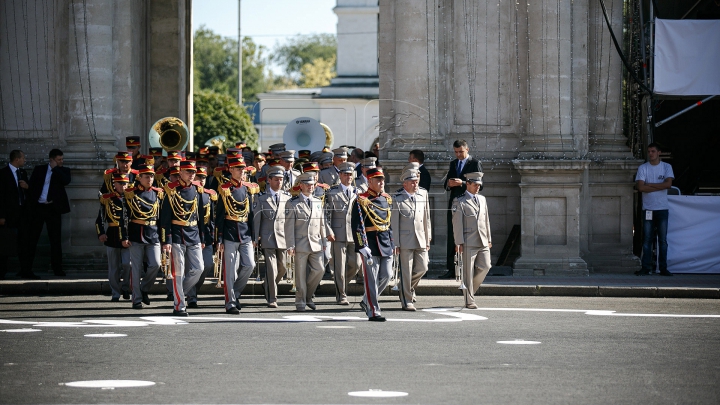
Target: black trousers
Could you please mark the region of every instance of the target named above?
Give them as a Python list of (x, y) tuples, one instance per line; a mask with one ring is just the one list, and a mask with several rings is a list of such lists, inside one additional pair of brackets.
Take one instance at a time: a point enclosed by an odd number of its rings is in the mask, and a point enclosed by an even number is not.
[(449, 206), (447, 213), (447, 268), (451, 274), (455, 274), (455, 260), (454, 262), (455, 254), (455, 245), (453, 228), (452, 219), (452, 211)]
[(8, 271), (7, 261), (10, 256), (18, 256), (20, 264), (20, 268), (18, 274), (28, 273), (32, 271), (32, 256), (28, 253), (28, 248), (30, 240), (30, 230), (29, 221), (26, 215), (21, 215), (21, 217), (8, 226), (2, 226), (3, 238), (12, 238), (13, 243), (10, 248), (6, 248), (0, 249), (0, 278), (4, 278)]
[(38, 241), (42, 232), (43, 226), (47, 227), (50, 245), (50, 262), (53, 272), (57, 273), (63, 270), (62, 262), (61, 223), (62, 225), (61, 215), (54, 210), (51, 204), (39, 204), (35, 209), (32, 216), (31, 233), (31, 239), (28, 245), (28, 252), (30, 256), (30, 267), (32, 267), (32, 263), (35, 256)]

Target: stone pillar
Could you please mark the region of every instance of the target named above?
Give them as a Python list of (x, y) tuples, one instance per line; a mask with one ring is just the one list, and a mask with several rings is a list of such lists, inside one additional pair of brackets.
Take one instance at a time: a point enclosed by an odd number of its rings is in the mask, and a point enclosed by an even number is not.
[(589, 161), (546, 160), (542, 161), (531, 161), (515, 160), (513, 164), (522, 177), (519, 185), (521, 192), (521, 257), (516, 260), (513, 274), (522, 276), (533, 275), (555, 275), (588, 276), (587, 264), (580, 256), (580, 196), (583, 172), (588, 168)]

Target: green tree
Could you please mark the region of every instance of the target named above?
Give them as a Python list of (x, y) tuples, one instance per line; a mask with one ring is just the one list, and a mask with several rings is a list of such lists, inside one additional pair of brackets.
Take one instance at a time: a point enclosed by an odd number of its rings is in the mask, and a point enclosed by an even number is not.
[(313, 60), (312, 63), (307, 63), (301, 67), (301, 74), (300, 85), (307, 88), (329, 86), (331, 82), (332, 78), (336, 77), (335, 67), (336, 63), (336, 58), (334, 55), (331, 59), (327, 60), (320, 58)]
[[(237, 40), (233, 38), (225, 38), (202, 26), (194, 33), (194, 91), (203, 90), (210, 90), (220, 93), (227, 94), (237, 100), (238, 66)], [(268, 58), (265, 54), (267, 49), (254, 43), (250, 37), (243, 37), (243, 101), (257, 101), (256, 94), (267, 90), (268, 73), (267, 68)]]
[(204, 145), (207, 140), (219, 135), (226, 136), (226, 147), (234, 146), (235, 142), (242, 141), (252, 148), (257, 150), (258, 144), (258, 135), (251, 118), (247, 111), (241, 106), (229, 95), (207, 90), (199, 90), (194, 93), (194, 100), (193, 116), (194, 124), (194, 142), (196, 151), (200, 145)]
[(337, 50), (337, 40), (334, 34), (318, 34), (307, 36), (299, 35), (289, 40), (286, 44), (276, 47), (272, 56), (274, 61), (285, 67), (285, 71), (287, 75), (297, 82), (301, 84), (302, 76), (302, 68), (307, 64), (313, 64), (315, 60), (320, 59), (327, 61), (336, 58)]

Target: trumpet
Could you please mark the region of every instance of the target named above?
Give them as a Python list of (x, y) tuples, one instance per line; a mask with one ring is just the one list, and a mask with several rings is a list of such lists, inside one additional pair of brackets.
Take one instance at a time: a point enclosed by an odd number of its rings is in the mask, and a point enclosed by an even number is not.
[(295, 265), (294, 255), (290, 255), (288, 252), (287, 256), (286, 267), (286, 277), (288, 283), (292, 283), (292, 287), (290, 292), (297, 292), (296, 287), (294, 267)]
[(165, 279), (173, 279), (171, 268), (171, 265), (170, 252), (163, 250), (162, 249), (161, 261), (161, 265)]
[(467, 288), (464, 283), (463, 278), (463, 267), (462, 253), (456, 251), (455, 256), (455, 265), (456, 281), (460, 282), (459, 290), (466, 290)]
[(217, 277), (218, 280), (215, 286), (217, 288), (222, 288), (223, 286), (222, 274), (223, 264), (223, 256), (220, 251), (216, 251), (213, 256), (214, 270), (214, 277)]
[(400, 272), (399, 266), (400, 268), (399, 261), (399, 256), (400, 255), (397, 254), (393, 255), (393, 273), (394, 285), (391, 290), (394, 291), (399, 291), (399, 270)]

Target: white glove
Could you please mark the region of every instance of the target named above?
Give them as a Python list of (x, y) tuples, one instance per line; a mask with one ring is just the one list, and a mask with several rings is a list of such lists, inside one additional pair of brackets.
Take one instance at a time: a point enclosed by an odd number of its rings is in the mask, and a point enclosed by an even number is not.
[(360, 253), (367, 258), (371, 258), (372, 257), (372, 253), (368, 246), (366, 246), (360, 249)]

